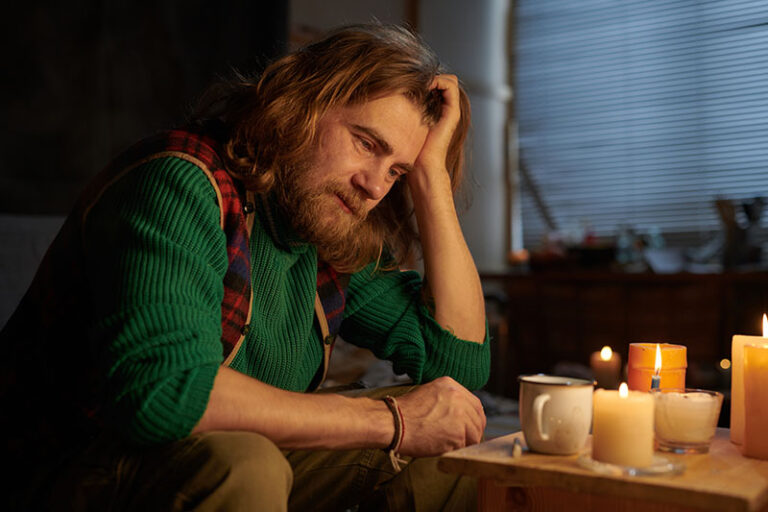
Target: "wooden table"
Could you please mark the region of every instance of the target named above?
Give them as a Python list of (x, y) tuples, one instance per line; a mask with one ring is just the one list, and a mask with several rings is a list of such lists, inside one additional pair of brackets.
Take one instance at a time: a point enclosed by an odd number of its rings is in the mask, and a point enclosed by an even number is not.
[(439, 460), (439, 468), (445, 472), (471, 475), (479, 478), (479, 510), (530, 511), (568, 510), (661, 512), (666, 511), (755, 511), (768, 512), (768, 461), (746, 458), (741, 455), (737, 446), (730, 443), (728, 429), (719, 429), (708, 454), (690, 455), (657, 453), (673, 462), (682, 462), (687, 467), (682, 474), (674, 475), (635, 477), (600, 474), (578, 464), (578, 455), (560, 456), (537, 454), (526, 450), (517, 458), (512, 457), (513, 443), (517, 437), (525, 448), (524, 436), (519, 432), (476, 445), (445, 454)]

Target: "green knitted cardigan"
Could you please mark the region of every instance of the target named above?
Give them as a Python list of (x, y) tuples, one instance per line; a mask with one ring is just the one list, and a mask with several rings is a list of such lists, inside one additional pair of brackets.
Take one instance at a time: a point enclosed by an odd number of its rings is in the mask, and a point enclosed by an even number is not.
[[(222, 357), (220, 316), (223, 293), (222, 279), (227, 267), (226, 239), (219, 225), (219, 213), (215, 192), (203, 172), (193, 164), (177, 158), (163, 158), (144, 164), (109, 187), (90, 213), (83, 233), (89, 271), (95, 310), (90, 335), (93, 346), (101, 347), (107, 381), (104, 418), (131, 441), (147, 445), (187, 436), (203, 414)], [(279, 215), (269, 224), (258, 210), (250, 241), (253, 306), (250, 330), (230, 367), (281, 389), (306, 391), (322, 360), (322, 345), (313, 310), (317, 271), (317, 255), (313, 245), (300, 242)], [(373, 271), (373, 265), (351, 276), (341, 332), (343, 340), (371, 350), (379, 358), (392, 360), (396, 373), (406, 373), (418, 384), (448, 374), (472, 390), (486, 383), (490, 366), (488, 336), (484, 345), (461, 340), (439, 326), (420, 302), (421, 281), (417, 272)]]

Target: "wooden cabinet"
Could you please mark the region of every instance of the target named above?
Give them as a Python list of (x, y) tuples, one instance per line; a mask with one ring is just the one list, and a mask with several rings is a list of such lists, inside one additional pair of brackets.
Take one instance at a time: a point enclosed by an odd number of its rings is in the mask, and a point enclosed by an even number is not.
[(517, 395), (517, 374), (550, 372), (559, 364), (588, 365), (590, 354), (607, 344), (620, 353), (625, 363), (630, 342), (666, 342), (687, 345), (689, 368), (687, 382), (689, 386), (721, 387), (730, 377), (717, 366), (720, 359), (730, 357), (730, 342), (732, 334), (759, 334), (762, 313), (768, 310), (768, 272), (723, 274), (667, 274), (561, 273), (485, 275), (483, 281), (489, 301), (489, 318), (494, 339), (492, 349), (494, 358), (488, 390), (513, 397)]

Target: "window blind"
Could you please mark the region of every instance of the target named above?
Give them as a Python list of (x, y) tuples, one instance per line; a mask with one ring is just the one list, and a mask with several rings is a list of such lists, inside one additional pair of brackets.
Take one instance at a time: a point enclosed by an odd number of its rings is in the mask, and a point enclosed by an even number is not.
[[(642, 232), (658, 228), (669, 245), (694, 245), (703, 243), (722, 227), (713, 201), (718, 197), (740, 201), (768, 195), (768, 3), (763, 1), (678, 1), (650, 2), (646, 0), (517, 0), (515, 94), (521, 160), (560, 231), (577, 234), (587, 225), (600, 238), (612, 238), (623, 224)], [(528, 187), (522, 193), (524, 243), (529, 247), (537, 246), (548, 229)], [(767, 210), (760, 221), (765, 229)]]

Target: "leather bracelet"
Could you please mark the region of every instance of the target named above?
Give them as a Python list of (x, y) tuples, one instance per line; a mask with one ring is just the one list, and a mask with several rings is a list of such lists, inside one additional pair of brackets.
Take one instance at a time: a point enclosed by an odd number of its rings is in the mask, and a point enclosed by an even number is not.
[(408, 462), (399, 457), (399, 450), (402, 444), (405, 431), (405, 425), (402, 413), (394, 397), (387, 395), (383, 400), (393, 415), (395, 428), (395, 432), (391, 443), (385, 450), (389, 452), (390, 460), (394, 469), (397, 471), (401, 470), (401, 463), (405, 463)]
[(402, 441), (402, 421), (398, 406), (396, 401), (393, 397), (389, 395), (383, 398), (383, 399), (393, 416), (395, 429), (393, 438), (390, 444), (385, 450), (388, 451), (396, 449)]

